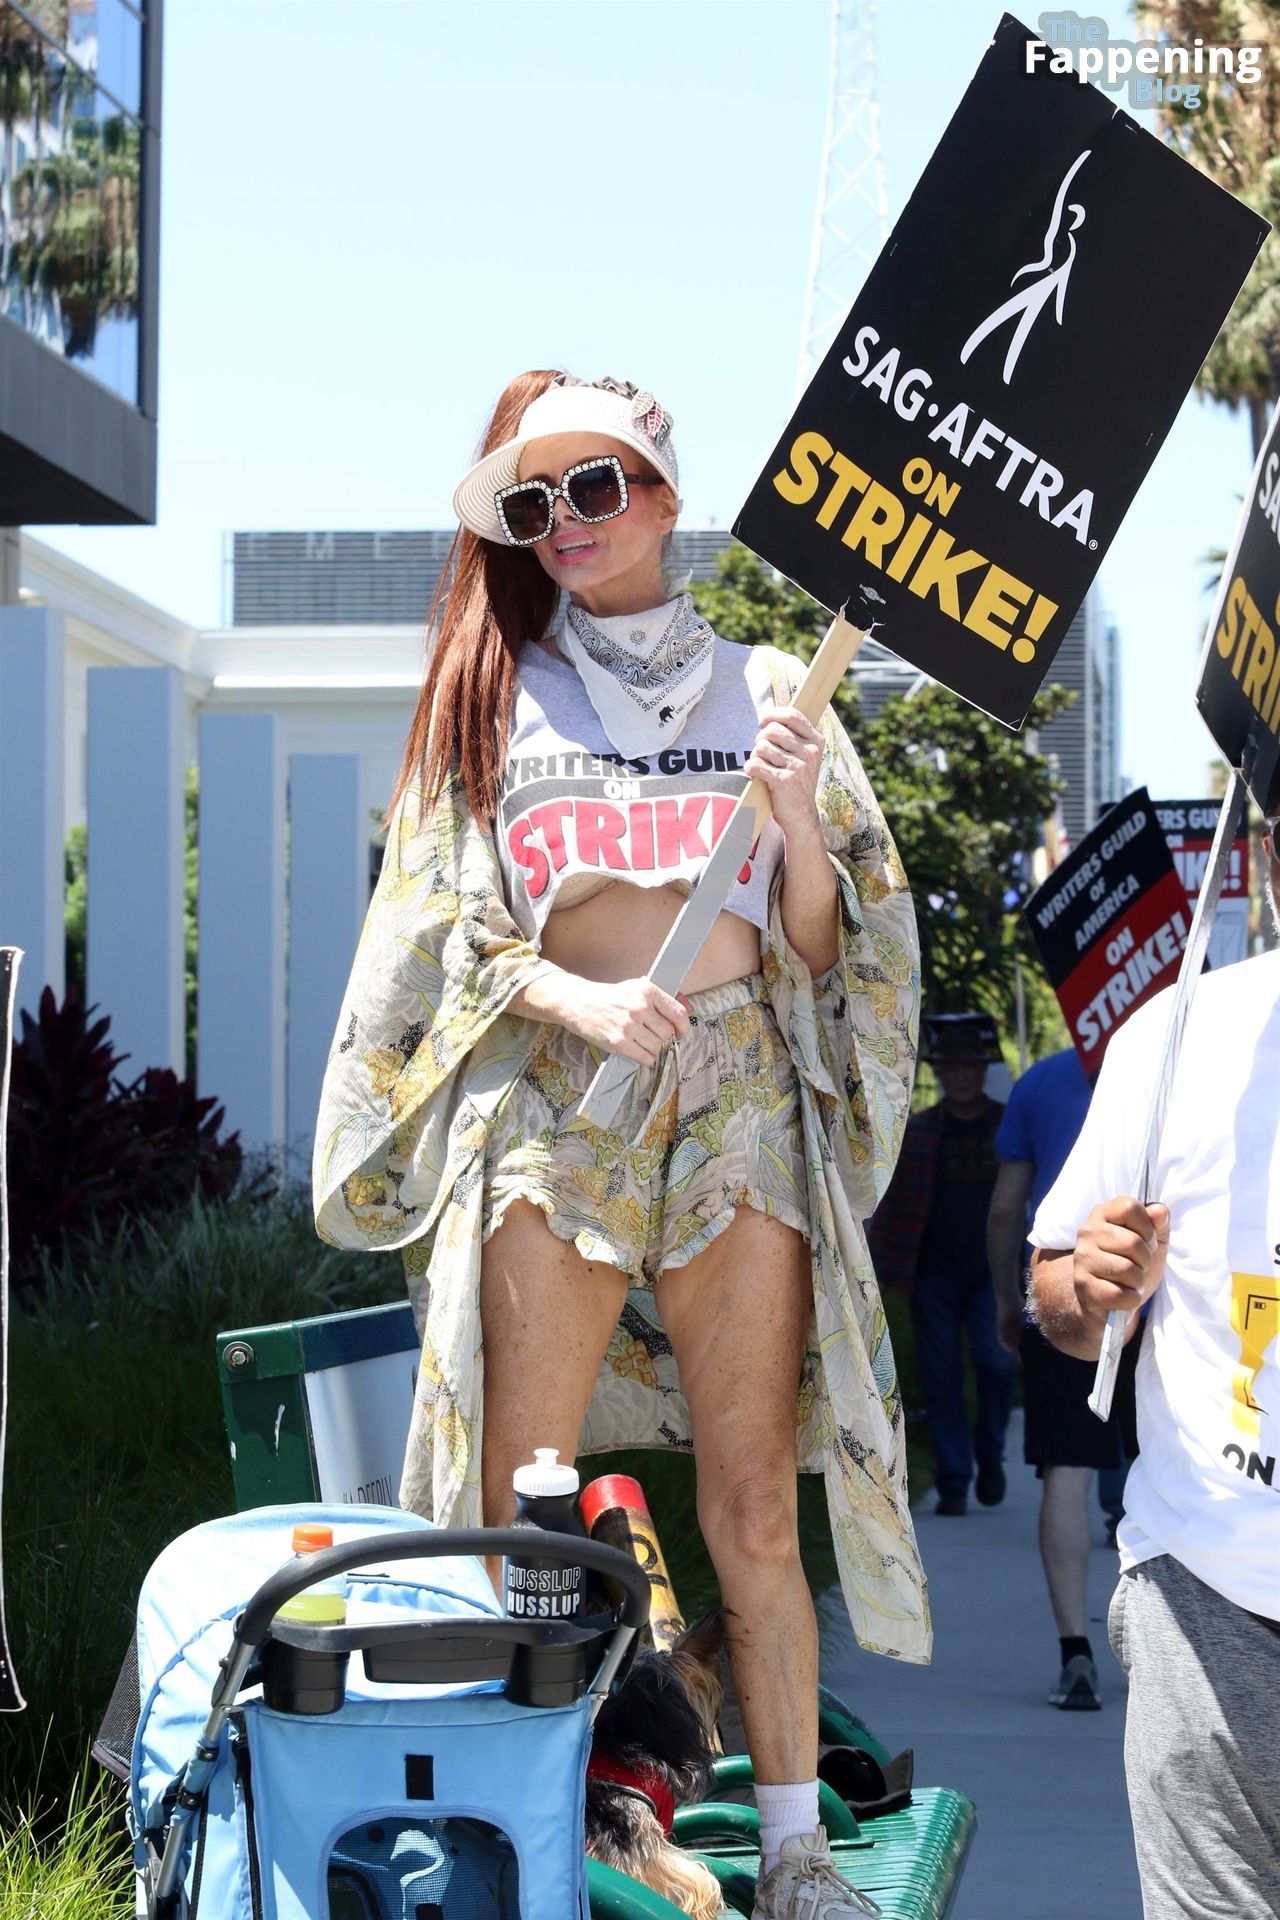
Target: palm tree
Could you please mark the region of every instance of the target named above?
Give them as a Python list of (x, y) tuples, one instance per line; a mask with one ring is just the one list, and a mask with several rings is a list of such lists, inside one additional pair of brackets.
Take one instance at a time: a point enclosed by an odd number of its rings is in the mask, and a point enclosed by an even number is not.
[[(1217, 74), (1202, 82), (1200, 106), (1194, 110), (1164, 102), (1155, 111), (1166, 140), (1202, 171), (1268, 220), (1280, 227), (1280, 101), (1266, 68), (1267, 49), (1280, 35), (1280, 0), (1134, 0), (1133, 10), (1139, 34), (1189, 48), (1199, 36), (1205, 46), (1254, 46), (1263, 48), (1262, 78), (1247, 87)], [(1264, 438), (1271, 410), (1280, 394), (1280, 245), (1274, 237), (1265, 244), (1197, 379), (1200, 391), (1230, 407), (1248, 407), (1255, 458)]]

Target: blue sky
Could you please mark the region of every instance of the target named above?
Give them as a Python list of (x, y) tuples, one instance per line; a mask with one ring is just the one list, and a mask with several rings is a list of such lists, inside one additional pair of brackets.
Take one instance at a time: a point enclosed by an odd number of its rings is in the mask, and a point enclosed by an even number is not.
[[(543, 364), (634, 378), (659, 393), (676, 420), (687, 525), (729, 524), (791, 410), (826, 112), (829, 24), (827, 0), (167, 0), (164, 86), (159, 511), (155, 529), (31, 529), (41, 538), (200, 626), (221, 620), (223, 531), (253, 528), (393, 528), (450, 525), (450, 495), (497, 391), (518, 368)], [(1207, 613), (1205, 550), (1228, 544), (1251, 463), (1245, 418), (1189, 398), (1099, 573), (1104, 600), (1123, 633), (1123, 768), (1164, 795), (1201, 791), (1212, 745), (1193, 707), (1197, 657)], [(891, 221), (908, 197), (1000, 18), (999, 0), (880, 0), (876, 17), (880, 116)], [(1135, 234), (1135, 269), (1176, 285), (1191, 262), (1146, 256)], [(1089, 0), (1117, 36), (1133, 33), (1123, 5)]]

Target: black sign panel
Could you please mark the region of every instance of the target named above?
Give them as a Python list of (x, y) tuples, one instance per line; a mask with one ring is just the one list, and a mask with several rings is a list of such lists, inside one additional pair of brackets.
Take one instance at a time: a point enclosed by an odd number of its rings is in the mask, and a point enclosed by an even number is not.
[(1096, 1074), (1110, 1039), (1139, 1005), (1176, 979), (1193, 912), (1147, 790), (1139, 788), (1113, 807), (1027, 901), (1024, 913), (1086, 1073)]
[(1280, 410), (1276, 410), (1253, 473), (1208, 630), (1197, 696), (1200, 711), (1229, 764), (1242, 772), (1254, 801), (1267, 817), (1280, 811)]
[(884, 603), (875, 636), (973, 704), (1014, 726), (1021, 724), (1094, 575), (1268, 232), (1267, 224), (1120, 111), (1106, 94), (1026, 60), (1036, 37), (1007, 14), (893, 233), (735, 523), (734, 533), (828, 608), (869, 589)]
[[(7, 1116), (13, 1015), (21, 949), (0, 946), (0, 1475), (3, 1467), (6, 1409), (8, 1290), (8, 1229), (5, 1144), (7, 1135)], [(0, 1566), (0, 1712), (19, 1711), (25, 1704), (16, 1678), (7, 1641), (3, 1605), (3, 1574)]]

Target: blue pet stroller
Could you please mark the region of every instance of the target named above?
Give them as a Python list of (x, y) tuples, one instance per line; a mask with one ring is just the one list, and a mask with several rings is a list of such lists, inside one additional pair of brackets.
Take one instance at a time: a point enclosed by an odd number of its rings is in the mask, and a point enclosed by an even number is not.
[[(619, 1584), (623, 1597), (615, 1615), (591, 1624), (505, 1617), (477, 1555), (528, 1550), (528, 1532), (444, 1531), (397, 1508), (310, 1506), (259, 1508), (198, 1527), (175, 1540), (151, 1567), (138, 1605), (137, 1644), (140, 1711), (130, 1757), (130, 1809), (141, 1912), (154, 1920), (587, 1920), (583, 1849), (584, 1781), (593, 1715), (623, 1668), (648, 1615), (648, 1580), (632, 1558), (593, 1542), (551, 1534), (539, 1536), (539, 1556), (592, 1568)], [(341, 1626), (308, 1626), (274, 1619), (283, 1603), (312, 1583), (348, 1571), (348, 1620)], [(336, 1545), (287, 1564), (292, 1525), (305, 1519), (331, 1524)]]

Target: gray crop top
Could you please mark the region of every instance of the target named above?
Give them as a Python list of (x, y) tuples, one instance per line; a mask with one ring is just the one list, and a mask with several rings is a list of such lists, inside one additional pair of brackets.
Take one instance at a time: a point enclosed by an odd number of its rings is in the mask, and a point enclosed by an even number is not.
[[(526, 937), (536, 944), (550, 909), (575, 904), (615, 881), (650, 887), (674, 884), (687, 894), (745, 785), (743, 769), (758, 731), (760, 711), (774, 699), (759, 662), (747, 676), (754, 649), (716, 637), (712, 677), (674, 745), (646, 758), (625, 759), (611, 747), (574, 665), (532, 642), (521, 650), (496, 835), (507, 906)], [(724, 905), (765, 932), (770, 886), (785, 851), (782, 831), (771, 818)]]

